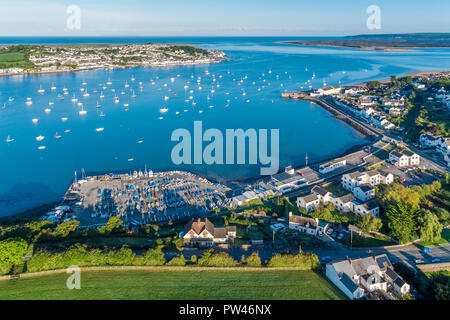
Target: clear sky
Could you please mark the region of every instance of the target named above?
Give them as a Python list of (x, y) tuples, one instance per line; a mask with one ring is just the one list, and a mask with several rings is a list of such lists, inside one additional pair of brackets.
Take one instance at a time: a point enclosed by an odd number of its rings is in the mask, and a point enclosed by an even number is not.
[[(0, 0), (0, 36), (181, 36), (336, 36), (356, 34), (423, 32), (450, 32), (450, 0), (277, 0), (98, 0), (45, 1), (37, 0)], [(381, 30), (369, 30), (366, 26), (367, 15), (366, 10), (369, 5), (378, 5), (381, 10)], [(80, 29), (68, 29), (67, 24), (68, 15), (67, 10), (69, 5), (77, 5), (80, 9)]]

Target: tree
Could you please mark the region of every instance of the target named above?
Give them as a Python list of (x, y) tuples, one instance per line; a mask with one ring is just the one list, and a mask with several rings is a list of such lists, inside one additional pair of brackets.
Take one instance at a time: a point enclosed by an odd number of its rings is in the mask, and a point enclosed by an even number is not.
[(157, 246), (156, 248), (150, 249), (145, 253), (144, 258), (144, 264), (150, 266), (156, 266), (163, 265), (167, 262), (164, 256), (164, 253), (161, 246)]
[(182, 266), (186, 265), (186, 261), (183, 255), (181, 254), (177, 256), (176, 256), (170, 260), (167, 264), (167, 265), (172, 266)]
[(260, 267), (261, 265), (261, 260), (257, 252), (253, 252), (250, 256), (245, 259), (244, 259), (247, 266), (252, 267)]
[(61, 238), (66, 238), (69, 234), (77, 229), (80, 223), (79, 221), (75, 220), (71, 220), (62, 223), (58, 226), (56, 228), (53, 233), (52, 233), (54, 237)]
[(428, 210), (424, 210), (419, 213), (418, 221), (420, 238), (425, 241), (437, 242), (441, 237), (442, 227), (437, 216)]
[(27, 253), (28, 249), (28, 245), (26, 241), (22, 239), (18, 239), (16, 240), (12, 240), (0, 241), (0, 266), (18, 264), (22, 263), (24, 257)]
[(406, 243), (416, 239), (417, 237), (416, 229), (415, 224), (415, 211), (411, 204), (405, 204), (402, 202), (397, 203), (397, 204), (390, 206), (386, 213), (386, 217), (388, 222), (388, 226), (390, 230), (391, 236), (399, 240), (400, 243)]
[(362, 217), (358, 219), (357, 225), (362, 231), (367, 233), (370, 232), (376, 232), (380, 230), (382, 226), (382, 220), (376, 217), (371, 214), (367, 214), (362, 216)]
[(110, 217), (106, 225), (105, 226), (101, 226), (98, 230), (101, 234), (109, 234), (121, 230), (123, 222), (120, 218), (116, 216), (111, 216), (113, 217)]

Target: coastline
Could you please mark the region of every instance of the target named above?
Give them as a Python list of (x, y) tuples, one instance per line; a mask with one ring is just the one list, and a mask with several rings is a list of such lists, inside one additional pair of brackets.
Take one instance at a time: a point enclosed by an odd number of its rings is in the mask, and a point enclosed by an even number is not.
[[(449, 73), (450, 75), (450, 70), (431, 70), (427, 71), (415, 71), (403, 74), (395, 75), (398, 78), (406, 77), (410, 76), (414, 78), (415, 77), (417, 77), (429, 75), (435, 75), (443, 73)], [(382, 78), (384, 79), (380, 79), (370, 80), (373, 81), (377, 81), (383, 84), (388, 83), (392, 80), (389, 78)], [(355, 84), (348, 87), (356, 86), (354, 87), (364, 87), (366, 86), (368, 81), (364, 82)]]
[(418, 47), (420, 48), (412, 47), (400, 47), (396, 48), (390, 47), (365, 46), (361, 47), (356, 47), (340, 45), (323, 44), (319, 44), (309, 43), (311, 44), (298, 43), (294, 41), (282, 41), (274, 43), (292, 45), (308, 47), (322, 47), (350, 49), (360, 50), (367, 51), (393, 52), (401, 52), (418, 51), (422, 49), (434, 48), (438, 49), (439, 48), (449, 48), (447, 47)]
[(0, 74), (0, 78), (2, 77), (19, 76), (28, 76), (47, 74), (74, 73), (83, 71), (104, 70), (110, 70), (123, 69), (143, 67), (144, 68), (150, 68), (154, 67), (158, 68), (169, 67), (184, 66), (203, 65), (216, 63), (220, 63), (226, 61), (231, 61), (227, 58), (222, 59), (224, 60), (216, 61), (201, 62), (183, 63), (165, 64), (143, 65), (130, 65), (107, 67), (95, 67), (83, 69), (63, 70), (46, 71), (30, 72), (24, 72), (8, 74)]

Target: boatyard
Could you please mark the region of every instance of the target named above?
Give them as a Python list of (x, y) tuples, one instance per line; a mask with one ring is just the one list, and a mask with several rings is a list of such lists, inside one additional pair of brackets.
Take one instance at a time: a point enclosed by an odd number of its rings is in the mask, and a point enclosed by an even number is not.
[(221, 209), (231, 204), (225, 193), (231, 189), (221, 184), (212, 182), (197, 175), (180, 171), (172, 171), (155, 173), (147, 170), (143, 171), (136, 171), (132, 174), (113, 174), (97, 176), (84, 177), (80, 180), (76, 179), (67, 192), (61, 205), (44, 217), (59, 222), (76, 218), (85, 227), (95, 227), (105, 224), (111, 216), (118, 216), (123, 220), (125, 225), (134, 226), (154, 222), (166, 222), (191, 216), (203, 215), (215, 209)]

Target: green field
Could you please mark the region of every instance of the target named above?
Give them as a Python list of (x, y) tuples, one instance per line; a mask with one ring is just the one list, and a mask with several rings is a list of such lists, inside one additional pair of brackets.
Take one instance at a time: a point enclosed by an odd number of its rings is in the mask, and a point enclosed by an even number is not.
[(315, 300), (333, 300), (346, 298), (334, 286), (321, 276), (311, 271), (274, 270), (268, 271), (219, 271), (215, 270), (207, 271), (196, 271), (191, 269), (184, 271), (175, 270), (127, 271), (81, 271), (81, 290), (70, 290), (66, 288), (66, 279), (70, 275), (63, 273), (12, 280), (0, 280), (0, 299), (30, 299), (34, 300), (47, 299), (158, 299), (167, 300), (196, 299), (200, 300), (207, 299), (277, 299), (300, 300), (306, 299)]

